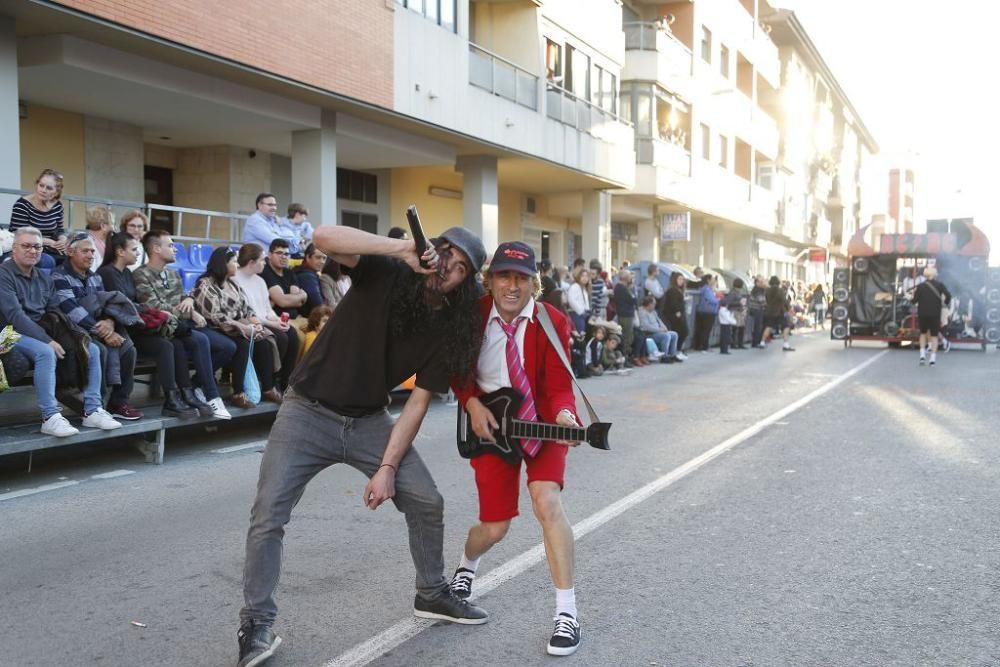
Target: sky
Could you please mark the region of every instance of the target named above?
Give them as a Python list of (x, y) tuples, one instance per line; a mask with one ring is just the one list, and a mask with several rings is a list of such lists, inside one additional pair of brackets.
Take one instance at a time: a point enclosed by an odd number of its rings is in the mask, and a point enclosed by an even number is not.
[(906, 156), (915, 167), (915, 216), (919, 224), (927, 218), (972, 216), (991, 238), (994, 258), (1000, 257), (1000, 186), (993, 183), (994, 162), (1000, 155), (1000, 94), (997, 45), (1000, 41), (1000, 6), (989, 0), (774, 0), (771, 4), (794, 10), (848, 97), (879, 144), (883, 158), (889, 161)]

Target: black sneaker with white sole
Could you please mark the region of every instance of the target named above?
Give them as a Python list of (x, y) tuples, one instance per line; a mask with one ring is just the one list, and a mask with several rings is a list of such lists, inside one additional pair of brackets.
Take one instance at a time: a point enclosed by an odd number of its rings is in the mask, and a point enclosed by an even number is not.
[(488, 621), (488, 612), (456, 596), (450, 589), (446, 589), (440, 596), (433, 600), (425, 600), (418, 596), (414, 599), (414, 615), (421, 618), (449, 621), (460, 624), (474, 625), (483, 624)]
[(548, 655), (565, 656), (573, 654), (579, 646), (581, 641), (581, 628), (577, 620), (572, 616), (564, 612), (555, 617), (555, 628), (547, 646)]
[(281, 643), (281, 638), (275, 634), (269, 626), (257, 625), (243, 625), (238, 632), (239, 652), (238, 667), (255, 667), (262, 664), (270, 658)]
[(455, 572), (449, 586), (450, 589), (455, 596), (461, 599), (468, 599), (471, 594), (472, 585), (475, 574), (474, 572), (466, 568), (459, 567)]

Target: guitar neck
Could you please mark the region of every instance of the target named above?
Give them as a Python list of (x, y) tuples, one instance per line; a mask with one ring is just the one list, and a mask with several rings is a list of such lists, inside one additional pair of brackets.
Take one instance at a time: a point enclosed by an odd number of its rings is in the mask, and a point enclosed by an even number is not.
[(531, 422), (513, 419), (510, 422), (510, 428), (508, 435), (518, 438), (542, 440), (587, 441), (587, 429), (578, 427), (572, 427), (536, 422)]

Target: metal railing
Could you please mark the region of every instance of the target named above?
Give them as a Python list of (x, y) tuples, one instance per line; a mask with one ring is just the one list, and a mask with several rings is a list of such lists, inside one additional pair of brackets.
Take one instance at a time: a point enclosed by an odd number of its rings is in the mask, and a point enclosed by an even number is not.
[[(93, 206), (106, 206), (112, 210), (118, 220), (125, 211), (136, 209), (143, 211), (151, 219), (155, 211), (169, 212), (173, 217), (173, 231), (171, 235), (175, 240), (226, 244), (240, 241), (248, 214), (207, 210), (106, 198), (64, 194), (61, 198), (66, 215), (65, 226), (66, 230), (86, 228), (86, 208)], [(203, 225), (204, 235), (184, 235), (185, 214), (188, 216), (189, 230), (197, 225)], [(15, 188), (0, 188), (0, 195), (24, 196), (30, 192)], [(0, 227), (8, 227), (9, 219), (0, 212)], [(224, 236), (213, 234), (213, 222), (215, 232), (220, 230), (220, 224), (225, 226)]]
[(678, 74), (691, 74), (693, 63), (692, 51), (674, 35), (657, 22), (627, 22), (623, 24), (626, 41), (626, 50), (654, 51), (660, 53), (666, 60), (667, 64), (672, 71)]
[(690, 176), (691, 171), (691, 154), (682, 146), (657, 138), (636, 136), (636, 147), (637, 163), (664, 167), (680, 175)]
[(570, 91), (549, 81), (546, 86), (546, 115), (552, 119), (592, 134), (606, 123), (615, 122), (631, 128), (633, 123), (626, 121), (618, 115), (574, 94)]
[(539, 77), (531, 73), (508, 60), (470, 42), (469, 79), (470, 84), (536, 111), (538, 106)]

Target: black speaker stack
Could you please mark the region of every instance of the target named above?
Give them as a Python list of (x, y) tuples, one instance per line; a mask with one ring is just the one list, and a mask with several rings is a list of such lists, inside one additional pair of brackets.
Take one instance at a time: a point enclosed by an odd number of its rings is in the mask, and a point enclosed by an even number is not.
[(831, 340), (847, 340), (849, 330), (848, 318), (849, 312), (848, 306), (850, 293), (850, 272), (847, 267), (834, 269), (832, 285), (831, 326)]

